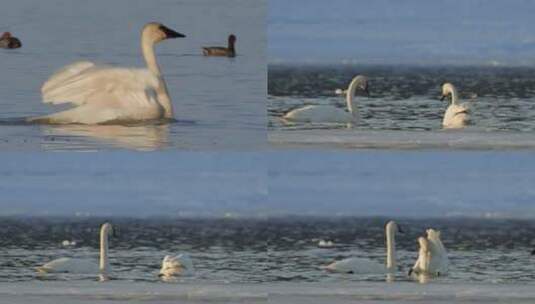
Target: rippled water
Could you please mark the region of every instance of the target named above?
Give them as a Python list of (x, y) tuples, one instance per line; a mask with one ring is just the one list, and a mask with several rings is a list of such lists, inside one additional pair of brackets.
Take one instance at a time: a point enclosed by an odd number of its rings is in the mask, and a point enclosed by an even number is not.
[[(162, 259), (165, 254), (189, 253), (195, 265), (197, 273), (193, 276), (180, 278), (181, 282), (206, 282), (249, 283), (291, 281), (296, 282), (385, 281), (384, 275), (361, 275), (329, 274), (318, 268), (335, 260), (353, 256), (365, 257), (384, 262), (384, 223), (387, 219), (379, 218), (292, 218), (255, 219), (206, 219), (193, 218), (136, 220), (115, 218), (110, 220), (117, 229), (118, 235), (110, 240), (110, 259), (113, 279), (154, 282), (159, 281), (157, 274)], [(406, 273), (417, 257), (417, 237), (423, 234), (426, 228), (433, 227), (440, 230), (450, 258), (450, 274), (436, 280), (443, 283), (477, 282), (494, 283), (535, 282), (535, 267), (530, 253), (535, 245), (535, 224), (529, 221), (505, 220), (444, 219), (440, 220), (399, 220), (398, 224), (402, 226), (405, 233), (396, 235), (400, 271), (396, 274), (396, 280), (409, 282)], [(0, 281), (65, 280), (96, 280), (94, 276), (69, 274), (38, 276), (33, 268), (55, 258), (63, 256), (98, 258), (98, 237), (99, 225), (107, 219), (103, 218), (73, 219), (35, 219), (4, 218), (0, 226), (1, 249), (0, 254)], [(321, 249), (316, 246), (319, 239), (328, 239), (335, 242), (336, 247), (332, 249)], [(61, 245), (62, 240), (74, 240), (78, 245), (73, 248), (66, 248)]]
[[(395, 277), (396, 281), (410, 281), (406, 274), (416, 260), (418, 247), (416, 239), (425, 233), (425, 229), (432, 227), (441, 230), (443, 243), (447, 249), (450, 262), (450, 273), (446, 276), (435, 280), (442, 283), (479, 282), (492, 283), (535, 282), (535, 268), (531, 251), (535, 246), (534, 223), (529, 221), (446, 219), (432, 219), (430, 220), (399, 220), (398, 224), (402, 226), (404, 234), (396, 234), (396, 243), (399, 271)], [(331, 274), (320, 271), (318, 267), (346, 257), (362, 257), (374, 259), (381, 262), (385, 262), (384, 224), (388, 219), (376, 218), (287, 218), (272, 222), (274, 228), (269, 241), (269, 260), (272, 268), (270, 280), (323, 282), (344, 281), (385, 281), (385, 275), (367, 275)], [(319, 239), (332, 240), (337, 246), (332, 249), (321, 249), (316, 246)]]
[[(10, 12), (2, 17), (3, 24), (0, 30), (9, 30), (22, 40), (23, 48), (15, 50), (0, 50), (1, 69), (0, 80), (0, 150), (92, 150), (125, 149), (148, 150), (173, 149), (201, 150), (210, 149), (254, 149), (264, 144), (266, 136), (265, 127), (265, 105), (266, 85), (264, 1), (231, 0), (226, 2), (208, 0), (198, 1), (107, 1), (75, 2), (63, 0), (52, 0), (45, 5), (29, 0), (3, 2), (2, 10)], [(164, 125), (120, 126), (62, 126), (28, 125), (17, 123), (24, 117), (53, 113), (59, 109), (41, 103), (40, 87), (53, 72), (65, 65), (75, 61), (84, 60), (136, 68), (145, 65), (140, 53), (139, 31), (149, 21), (158, 21), (185, 34), (187, 38), (164, 41), (156, 47), (156, 53), (169, 89), (178, 122)], [(238, 37), (236, 58), (204, 58), (200, 52), (200, 46), (226, 44), (227, 35), (232, 32)]]
[[(511, 134), (524, 134), (531, 140), (531, 134), (535, 129), (535, 70), (527, 68), (477, 68), (457, 67), (441, 68), (349, 66), (280, 66), (276, 65), (269, 68), (268, 92), (269, 130), (277, 136), (276, 141), (291, 144), (294, 139), (284, 140), (285, 131), (291, 131), (303, 140), (311, 139), (315, 142), (321, 142), (320, 135), (333, 136), (348, 134), (365, 134), (368, 139), (356, 138), (341, 139), (348, 144), (355, 146), (374, 147), (374, 139), (377, 143), (393, 141), (396, 134), (408, 138), (408, 142), (414, 142), (424, 136), (422, 147), (447, 146), (459, 139), (476, 134), (475, 138), (495, 143), (498, 148), (501, 142), (494, 140), (496, 136), (504, 138)], [(344, 98), (333, 95), (336, 88), (345, 88), (356, 74), (363, 74), (369, 77), (370, 97), (356, 96), (356, 102), (361, 120), (348, 131), (346, 124), (301, 124), (283, 125), (279, 118), (289, 110), (308, 104), (327, 104), (343, 108), (345, 104)], [(445, 81), (449, 81), (456, 85), (461, 95), (461, 99), (470, 103), (472, 107), (472, 124), (465, 129), (455, 133), (454, 138), (426, 139), (427, 133), (431, 136), (444, 137), (441, 127), (442, 118), (447, 104), (440, 102), (440, 84)], [(313, 129), (313, 132), (300, 132)], [(521, 144), (522, 139), (515, 142)], [(391, 146), (399, 146), (396, 142)], [(370, 131), (385, 131), (384, 133)]]
[[(12, 303), (27, 303), (36, 299), (43, 303), (98, 303), (144, 301), (159, 303), (174, 301), (197, 303), (264, 303), (268, 301), (276, 303), (349, 303), (373, 299), (376, 303), (407, 302), (441, 303), (454, 297), (461, 302), (494, 303), (513, 302), (531, 303), (535, 297), (532, 288), (535, 281), (533, 257), (530, 253), (535, 244), (535, 227), (532, 221), (476, 219), (398, 219), (405, 233), (396, 236), (399, 272), (385, 284), (385, 275), (360, 275), (327, 273), (318, 267), (339, 259), (355, 256), (384, 261), (384, 218), (357, 218), (343, 217), (329, 218), (307, 217), (249, 218), (163, 218), (139, 219), (117, 218), (25, 218), (3, 217), (0, 226), (0, 297)], [(62, 255), (98, 259), (98, 229), (104, 221), (112, 222), (118, 234), (110, 239), (111, 281), (100, 283), (95, 275), (77, 275), (71, 274), (37, 275), (33, 268)], [(439, 228), (450, 259), (450, 273), (443, 277), (433, 279), (430, 284), (418, 284), (407, 277), (406, 272), (418, 256), (416, 239), (429, 227)], [(174, 254), (188, 252), (196, 268), (196, 275), (163, 282), (156, 276), (164, 254)], [(332, 240), (337, 245), (331, 249), (321, 249), (316, 246), (320, 239)], [(77, 242), (76, 247), (66, 248), (61, 245), (62, 240), (73, 240)]]
[[(144, 220), (120, 219), (115, 218), (110, 221), (117, 230), (118, 236), (110, 238), (110, 261), (113, 279), (154, 282), (159, 280), (157, 275), (164, 255), (168, 254), (189, 253), (196, 268), (196, 274), (191, 277), (183, 277), (178, 281), (193, 281), (208, 280), (214, 282), (260, 282), (266, 280), (266, 239), (262, 237), (267, 222), (254, 220), (166, 219)], [(74, 257), (98, 259), (99, 233), (100, 226), (106, 219), (65, 220), (61, 219), (22, 219), (4, 218), (0, 226), (0, 239), (2, 245), (0, 251), (0, 281), (60, 280), (95, 280), (97, 276), (67, 274), (38, 276), (33, 268), (59, 257)], [(65, 248), (61, 244), (63, 240), (73, 240), (77, 242), (77, 246), (73, 248)]]

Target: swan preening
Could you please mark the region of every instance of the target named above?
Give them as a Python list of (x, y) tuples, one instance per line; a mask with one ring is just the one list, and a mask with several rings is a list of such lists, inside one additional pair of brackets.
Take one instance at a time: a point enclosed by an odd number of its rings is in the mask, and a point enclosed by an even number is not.
[(375, 274), (392, 273), (397, 270), (395, 244), (395, 236), (396, 232), (402, 232), (401, 228), (393, 221), (389, 221), (385, 226), (386, 242), (386, 265), (370, 259), (362, 258), (350, 258), (332, 263), (322, 268), (329, 271), (334, 272), (365, 274)]
[(440, 232), (433, 229), (427, 229), (426, 233), (428, 237), (419, 237), (418, 240), (420, 248), (418, 258), (414, 266), (409, 271), (409, 276), (413, 273), (417, 275), (438, 276), (448, 273), (449, 261), (446, 250), (440, 238)]
[(187, 254), (179, 254), (181, 255), (174, 256), (166, 255), (163, 260), (161, 268), (159, 274), (159, 276), (169, 277), (183, 275), (190, 275), (194, 273), (194, 268), (193, 263), (190, 258)]
[(357, 121), (357, 110), (354, 101), (354, 97), (357, 90), (364, 92), (367, 95), (369, 95), (368, 86), (368, 81), (366, 77), (358, 74), (358, 76), (354, 77), (347, 90), (336, 90), (337, 95), (345, 93), (346, 97), (346, 105), (347, 109), (341, 109), (333, 106), (325, 105), (309, 105), (292, 110), (282, 117), (283, 121), (292, 122), (323, 123), (352, 123)]
[(101, 226), (100, 233), (100, 259), (98, 263), (95, 261), (88, 259), (67, 258), (67, 257), (56, 259), (41, 266), (36, 268), (38, 272), (45, 273), (65, 273), (88, 274), (99, 274), (106, 275), (111, 271), (108, 259), (108, 235), (113, 232), (112, 224), (106, 223)]
[(20, 48), (22, 45), (21, 41), (17, 38), (12, 36), (10, 32), (4, 32), (0, 38), (0, 48), (13, 49)]
[(65, 67), (51, 76), (42, 87), (43, 103), (58, 104), (70, 103), (76, 107), (64, 111), (44, 116), (29, 118), (28, 121), (33, 122), (57, 124), (93, 124), (134, 122), (151, 120), (170, 119), (174, 117), (172, 102), (154, 52), (154, 45), (166, 39), (184, 37), (184, 35), (174, 31), (159, 23), (152, 22), (145, 25), (141, 34), (141, 50), (148, 68), (122, 68), (96, 64), (87, 61), (77, 62)]
[(451, 103), (448, 107), (444, 115), (442, 124), (444, 128), (461, 128), (467, 125), (469, 121), (470, 117), (470, 108), (466, 103), (460, 104), (458, 100), (459, 95), (454, 85), (450, 83), (444, 83), (442, 86), (442, 93), (441, 100), (443, 100), (450, 96)]
[(227, 47), (214, 46), (212, 47), (203, 47), (203, 55), (206, 56), (216, 56), (231, 57), (235, 57), (236, 55), (235, 47), (236, 37), (234, 34), (232, 34), (228, 36), (228, 43)]

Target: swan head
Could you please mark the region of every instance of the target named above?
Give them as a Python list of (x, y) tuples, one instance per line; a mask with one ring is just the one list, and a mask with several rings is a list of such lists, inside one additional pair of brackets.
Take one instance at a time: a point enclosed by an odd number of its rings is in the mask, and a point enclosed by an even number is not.
[(395, 232), (404, 233), (404, 232), (401, 227), (401, 226), (396, 223), (397, 222), (390, 220), (392, 221), (388, 221), (385, 225), (385, 230), (392, 232), (390, 233)]
[(112, 234), (114, 236), (115, 236), (115, 232), (111, 224), (109, 223), (104, 223), (101, 227), (101, 233)]
[[(359, 91), (364, 92), (365, 96), (369, 96), (368, 82), (368, 78), (366, 76), (362, 75), (357, 75), (359, 76), (354, 77), (350, 85), (350, 89), (349, 90), (354, 92)], [(351, 90), (352, 88), (355, 90)]]
[(182, 38), (186, 36), (171, 29), (160, 23), (152, 22), (147, 24), (143, 27), (142, 34), (142, 38), (147, 40), (153, 43), (157, 43), (167, 39), (178, 38)]
[(452, 83), (446, 82), (441, 85), (442, 91), (441, 97), (440, 100), (442, 101), (447, 97), (451, 95), (455, 90), (455, 88)]

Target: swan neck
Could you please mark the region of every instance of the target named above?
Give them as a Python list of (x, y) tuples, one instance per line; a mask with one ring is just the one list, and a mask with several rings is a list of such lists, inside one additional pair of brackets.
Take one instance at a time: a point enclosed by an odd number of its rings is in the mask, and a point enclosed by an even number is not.
[(101, 273), (106, 273), (109, 271), (108, 252), (108, 230), (103, 227), (101, 230), (100, 235), (100, 256), (99, 269)]
[(387, 252), (386, 267), (388, 271), (394, 271), (396, 268), (396, 263), (395, 242), (395, 237), (394, 232), (390, 229), (386, 228), (386, 242)]
[(148, 68), (151, 72), (157, 76), (161, 76), (161, 72), (158, 64), (156, 58), (154, 50), (154, 43), (147, 38), (146, 36), (142, 36), (141, 42), (142, 52), (144, 58), (146, 62)]
[(356, 85), (355, 82), (352, 82), (349, 87), (346, 93), (346, 98), (347, 108), (350, 113), (354, 115), (355, 115), (356, 110), (353, 103), (354, 98), (356, 89)]
[(142, 35), (141, 44), (143, 56), (146, 62), (148, 68), (158, 79), (159, 83), (156, 92), (158, 96), (158, 100), (164, 111), (164, 118), (170, 119), (174, 117), (173, 109), (172, 104), (167, 88), (166, 84), (161, 73), (160, 67), (157, 62), (154, 50), (154, 43), (145, 36)]
[(453, 105), (456, 105), (458, 100), (458, 93), (455, 87), (452, 86), (450, 90), (451, 96), (451, 100)]

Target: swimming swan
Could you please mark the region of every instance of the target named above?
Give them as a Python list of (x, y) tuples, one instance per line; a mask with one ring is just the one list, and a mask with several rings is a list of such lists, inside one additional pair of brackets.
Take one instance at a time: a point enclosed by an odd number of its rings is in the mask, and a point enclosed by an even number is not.
[(427, 238), (421, 237), (418, 239), (420, 247), (418, 259), (415, 264), (409, 272), (409, 275), (413, 274), (420, 275), (438, 276), (448, 273), (449, 261), (446, 250), (440, 239), (440, 232), (433, 229), (429, 229), (425, 232), (427, 233)]
[(285, 114), (282, 118), (283, 121), (288, 122), (326, 123), (330, 122), (335, 123), (349, 123), (357, 121), (357, 111), (353, 102), (354, 96), (357, 90), (363, 91), (366, 95), (369, 95), (367, 77), (358, 74), (351, 82), (347, 90), (344, 91), (340, 90), (336, 90), (336, 94), (346, 94), (347, 111), (333, 106), (325, 105), (308, 105), (291, 111)]
[(468, 124), (470, 117), (470, 109), (467, 103), (459, 104), (458, 99), (458, 93), (455, 87), (450, 83), (444, 83), (442, 86), (442, 92), (441, 101), (443, 101), (446, 97), (451, 96), (451, 103), (448, 107), (445, 113), (442, 124), (444, 128), (462, 128)]
[(102, 65), (100, 66), (88, 61), (77, 62), (65, 67), (51, 76), (42, 87), (42, 97), (44, 103), (57, 104), (71, 103), (76, 107), (57, 113), (39, 117), (29, 118), (28, 121), (33, 122), (59, 124), (93, 124), (130, 122), (173, 118), (173, 109), (171, 100), (168, 93), (167, 87), (156, 60), (154, 49), (155, 44), (165, 39), (182, 37), (186, 37), (158, 23), (149, 23), (144, 26), (141, 36), (141, 43), (142, 53), (148, 68), (121, 68)]
[(88, 274), (94, 274), (96, 273), (105, 274), (109, 273), (110, 269), (108, 258), (108, 234), (113, 233), (112, 224), (106, 223), (101, 226), (100, 233), (100, 260), (98, 264), (95, 261), (87, 259), (65, 258), (59, 258), (47, 263), (42, 266), (36, 268), (37, 271), (41, 273), (65, 273)]
[(391, 273), (396, 271), (395, 236), (396, 231), (401, 233), (403, 232), (399, 226), (393, 221), (389, 221), (385, 226), (387, 255), (386, 260), (386, 266), (376, 261), (364, 258), (350, 258), (335, 262), (323, 267), (323, 269), (334, 272), (368, 274), (379, 273), (377, 274), (386, 273)]
[(190, 258), (187, 254), (179, 254), (181, 255), (173, 256), (167, 255), (163, 258), (161, 269), (158, 276), (164, 276), (166, 277), (182, 275), (190, 275), (194, 273), (194, 268), (193, 263)]

